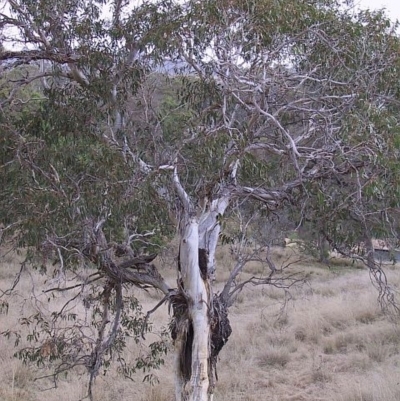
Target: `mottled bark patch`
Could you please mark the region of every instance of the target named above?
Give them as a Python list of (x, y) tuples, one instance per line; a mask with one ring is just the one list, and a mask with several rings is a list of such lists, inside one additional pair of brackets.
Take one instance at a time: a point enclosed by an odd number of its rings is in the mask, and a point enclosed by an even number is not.
[[(183, 291), (171, 296), (171, 303), (173, 310), (173, 318), (170, 325), (172, 339), (175, 340), (179, 339), (182, 344), (180, 358), (180, 374), (186, 384), (190, 380), (192, 371), (193, 326), (189, 316), (188, 301)], [(231, 326), (228, 317), (228, 312), (226, 306), (221, 300), (219, 296), (214, 295), (212, 302), (212, 307), (209, 314), (211, 335), (210, 342), (209, 379), (213, 386), (214, 378), (218, 380), (216, 368), (218, 354), (224, 346), (232, 332)]]

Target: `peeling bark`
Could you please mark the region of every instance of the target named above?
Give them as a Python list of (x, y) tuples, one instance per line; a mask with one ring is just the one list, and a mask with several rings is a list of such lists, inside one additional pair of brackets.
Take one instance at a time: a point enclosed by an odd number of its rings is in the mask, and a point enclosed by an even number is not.
[[(227, 315), (227, 310), (221, 298), (213, 294), (211, 290), (211, 278), (208, 272), (210, 249), (199, 247), (200, 229), (197, 217), (186, 216), (181, 229), (181, 239), (179, 256), (178, 285), (178, 291), (171, 298), (174, 316), (171, 328), (171, 332), (175, 348), (175, 389), (177, 401), (212, 401), (215, 384), (217, 356), (231, 333), (231, 329)], [(212, 244), (216, 247), (216, 241)]]
[[(180, 277), (182, 284), (183, 290), (188, 299), (187, 306), (188, 306), (187, 321), (185, 325), (181, 325), (181, 333), (178, 334), (179, 351), (184, 361), (180, 363), (180, 367), (187, 371), (181, 371), (178, 380), (182, 378), (185, 382), (190, 378), (188, 385), (188, 401), (206, 401), (209, 386), (208, 369), (210, 329), (208, 311), (210, 303), (210, 294), (205, 282), (201, 275), (199, 263), (199, 247), (198, 224), (197, 218), (193, 217), (187, 217), (183, 223), (182, 227), (180, 249), (180, 256), (179, 254), (181, 268)], [(187, 363), (189, 359), (191, 361), (190, 372)], [(182, 389), (180, 393), (184, 394), (186, 390)]]
[(201, 248), (207, 250), (207, 268), (208, 274), (213, 280), (215, 272), (215, 253), (220, 232), (220, 225), (218, 222), (218, 217), (223, 215), (229, 204), (229, 196), (226, 196), (212, 201), (207, 211), (202, 214), (199, 220), (199, 244)]
[[(212, 401), (214, 393), (217, 356), (231, 333), (226, 307), (219, 296), (214, 296), (212, 289), (212, 282), (214, 278), (215, 262), (215, 254), (220, 232), (220, 224), (219, 217), (223, 215), (229, 204), (232, 192), (228, 189), (228, 182), (221, 187), (219, 196), (206, 205), (200, 214), (196, 215), (193, 202), (182, 186), (179, 177), (177, 168), (175, 165), (173, 176), (174, 185), (183, 207), (183, 214), (180, 227), (180, 239), (178, 263), (178, 292), (170, 297), (174, 315), (171, 330), (175, 345), (176, 401)], [(235, 182), (236, 172), (238, 165), (237, 161), (230, 165), (230, 173), (228, 177), (229, 185)]]

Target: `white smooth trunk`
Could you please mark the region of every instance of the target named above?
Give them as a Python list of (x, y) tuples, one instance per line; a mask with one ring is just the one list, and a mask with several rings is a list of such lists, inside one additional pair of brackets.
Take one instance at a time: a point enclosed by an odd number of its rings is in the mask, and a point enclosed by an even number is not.
[[(181, 234), (180, 255), (181, 277), (185, 293), (189, 300), (188, 305), (189, 309), (188, 314), (193, 326), (192, 361), (191, 366), (191, 377), (190, 382), (186, 384), (186, 388), (183, 388), (184, 383), (180, 375), (177, 375), (176, 384), (176, 393), (177, 401), (183, 401), (186, 397), (186, 393), (188, 401), (209, 401), (209, 379), (208, 375), (210, 327), (208, 315), (210, 295), (208, 288), (200, 273), (199, 258), (199, 225), (196, 217), (187, 217), (183, 225)], [(176, 366), (179, 370), (179, 357), (178, 353), (182, 351), (182, 344), (178, 341), (176, 344), (177, 357)]]
[(200, 219), (199, 228), (199, 247), (207, 250), (208, 254), (208, 272), (212, 279), (215, 271), (215, 254), (220, 232), (220, 225), (217, 220), (219, 216), (222, 216), (229, 204), (229, 197), (222, 197), (222, 198), (214, 200), (211, 204), (208, 211), (203, 213)]

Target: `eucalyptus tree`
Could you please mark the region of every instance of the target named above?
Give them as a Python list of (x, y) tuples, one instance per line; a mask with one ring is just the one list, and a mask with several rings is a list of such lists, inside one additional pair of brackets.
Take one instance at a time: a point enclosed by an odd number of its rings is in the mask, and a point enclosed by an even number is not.
[[(170, 56), (185, 60), (197, 79), (188, 78), (187, 95), (197, 113), (198, 122), (188, 135), (187, 141), (197, 144), (198, 153), (209, 152), (201, 158), (210, 161), (206, 171), (200, 170), (196, 178), (190, 177), (184, 185), (179, 179), (179, 164), (174, 166), (174, 182), (184, 208), (181, 230), (181, 265), (189, 266), (191, 272), (198, 271), (196, 249), (206, 249), (208, 277), (212, 277), (215, 267), (214, 257), (220, 225), (216, 223), (235, 199), (256, 200), (273, 212), (287, 201), (296, 207), (301, 218), (325, 207), (324, 220), (331, 233), (337, 231), (343, 221), (342, 211), (358, 216), (363, 233), (371, 235), (372, 227), (384, 227), (384, 219), (395, 218), (398, 199), (387, 185), (383, 196), (392, 209), (381, 203), (370, 187), (385, 180), (389, 171), (395, 181), (396, 168), (385, 163), (397, 154), (396, 146), (388, 148), (397, 135), (398, 75), (398, 36), (382, 13), (343, 11), (336, 2), (237, 2), (221, 3), (192, 1), (186, 11), (187, 23), (174, 36), (179, 44)], [(205, 305), (216, 299), (207, 288), (200, 288), (195, 283), (184, 282), (184, 289), (192, 285), (193, 291), (189, 297), (194, 302), (192, 319), (195, 332), (202, 333), (203, 349), (192, 363), (192, 371), (196, 369), (198, 380), (190, 382), (196, 399), (205, 399), (208, 390), (207, 370), (197, 370), (206, 365), (208, 341), (206, 327), (208, 317)], [(381, 270), (369, 257), (369, 266), (380, 287), (382, 297), (390, 302), (392, 295)], [(334, 246), (340, 249), (346, 241), (346, 236), (331, 236)], [(225, 297), (229, 292), (227, 286), (219, 297), (223, 304), (230, 304)], [(189, 166), (192, 158), (186, 157), (183, 148), (179, 154)], [(197, 19), (200, 13), (207, 26)], [(346, 190), (342, 182), (349, 182)], [(183, 276), (193, 277), (184, 271)], [(202, 280), (199, 272), (197, 282)]]
[[(227, 311), (242, 287), (235, 283), (247, 260), (240, 258), (221, 293), (212, 291), (216, 267), (215, 254), (224, 218), (231, 209), (252, 201), (269, 214), (290, 206), (299, 217), (325, 224), (323, 230), (333, 232), (344, 225), (348, 210), (362, 219), (364, 231), (371, 230), (370, 208), (380, 226), (398, 206), (397, 197), (386, 188), (383, 196), (391, 206), (384, 206), (370, 183), (383, 183), (388, 175), (396, 182), (399, 40), (384, 14), (346, 8), (334, 1), (202, 1), (145, 3), (132, 8), (122, 1), (47, 1), (9, 0), (10, 13), (2, 13), (0, 23), (4, 39), (11, 31), (14, 39), (27, 45), (22, 50), (1, 49), (2, 69), (34, 64), (1, 101), (3, 141), (2, 168), (2, 235), (20, 247), (28, 247), (31, 262), (46, 269), (49, 261), (56, 261), (56, 279), (66, 275), (76, 284), (49, 288), (53, 291), (74, 290), (94, 312), (97, 339), (87, 345), (75, 342), (80, 338), (89, 338), (90, 325), (80, 322), (73, 331), (56, 332), (52, 325), (48, 333), (56, 350), (51, 356), (61, 358), (60, 370), (81, 363), (89, 369), (92, 382), (112, 345), (121, 353), (125, 342), (123, 327), (137, 334), (140, 317), (135, 317), (133, 325), (124, 307), (125, 284), (158, 288), (173, 307), (171, 331), (175, 347), (176, 400), (212, 400), (217, 356), (231, 333)], [(177, 288), (171, 288), (151, 262), (158, 247), (177, 231), (180, 239), (177, 268)], [(14, 95), (20, 87), (41, 81), (41, 96), (29, 108)], [(247, 284), (287, 285), (273, 268), (267, 277), (252, 277)], [(349, 236), (331, 236), (338, 248)], [(389, 286), (382, 285), (382, 295), (390, 298)], [(64, 318), (67, 307), (54, 316)]]
[[(90, 377), (89, 395), (95, 377), (109, 362), (113, 354), (118, 356), (122, 373), (130, 376), (135, 370), (156, 366), (165, 350), (165, 341), (153, 343), (147, 358), (142, 355), (132, 366), (126, 363), (122, 353), (129, 335), (138, 342), (149, 327), (135, 297), (127, 287), (132, 283), (140, 287), (153, 286), (168, 295), (169, 287), (151, 262), (160, 246), (173, 232), (170, 225), (164, 223), (168, 211), (149, 201), (149, 181), (129, 155), (123, 121), (126, 107), (150, 69), (146, 51), (138, 58), (140, 42), (142, 15), (122, 14), (127, 5), (122, 2), (64, 1), (8, 1), (9, 12), (1, 15), (2, 36), (5, 44), (0, 55), (2, 61), (1, 134), (1, 220), (2, 240), (28, 253), (21, 270), (32, 266), (44, 274), (47, 285), (37, 297), (52, 300), (57, 294), (71, 292), (70, 300), (62, 308), (47, 316), (39, 309), (34, 315), (25, 317), (23, 322), (31, 328), (29, 338), (33, 342), (21, 351), (20, 356), (44, 366), (50, 361), (54, 364), (56, 375), (79, 365), (87, 367)], [(82, 320), (73, 309), (79, 299), (87, 312)], [(144, 7), (137, 11), (145, 16), (153, 9)], [(103, 16), (107, 5), (112, 19)], [(11, 38), (15, 48), (11, 49), (7, 37)], [(140, 256), (144, 247), (147, 255)], [(138, 156), (143, 149), (135, 149)], [(9, 336), (19, 333), (4, 332)]]

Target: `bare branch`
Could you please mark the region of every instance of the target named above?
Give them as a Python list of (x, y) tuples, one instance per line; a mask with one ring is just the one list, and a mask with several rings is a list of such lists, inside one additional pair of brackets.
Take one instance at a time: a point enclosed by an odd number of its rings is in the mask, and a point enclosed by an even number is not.
[(4, 291), (0, 289), (0, 298), (2, 298), (4, 296), (12, 295), (11, 294), (18, 284), (21, 278), (21, 276), (25, 268), (25, 262), (20, 264), (22, 265), (21, 266), (19, 271), (16, 275), (14, 279), (13, 283), (10, 288), (5, 291)]
[(78, 56), (73, 54), (54, 52), (49, 51), (45, 50), (25, 50), (21, 51), (0, 51), (0, 61), (18, 61), (27, 64), (33, 61), (40, 60), (46, 60), (54, 62), (61, 64), (68, 64), (77, 62), (81, 58)]
[[(90, 374), (88, 393), (90, 400), (93, 400), (92, 387), (95, 379), (103, 362), (104, 355), (108, 351), (116, 336), (118, 327), (119, 327), (123, 304), (122, 301), (122, 288), (120, 283), (113, 283), (109, 282), (105, 285), (102, 297), (103, 310), (102, 315), (102, 321), (98, 331), (98, 335), (95, 348), (91, 356), (90, 366), (88, 366)], [(107, 337), (105, 337), (105, 331), (107, 326), (110, 322), (109, 310), (112, 290), (115, 290), (116, 294), (116, 302), (115, 306), (116, 310), (110, 331)]]
[(177, 164), (176, 163), (174, 168), (173, 175), (173, 180), (175, 188), (181, 201), (185, 211), (190, 214), (193, 210), (193, 204), (189, 196), (185, 190), (184, 189), (180, 181), (177, 168)]

